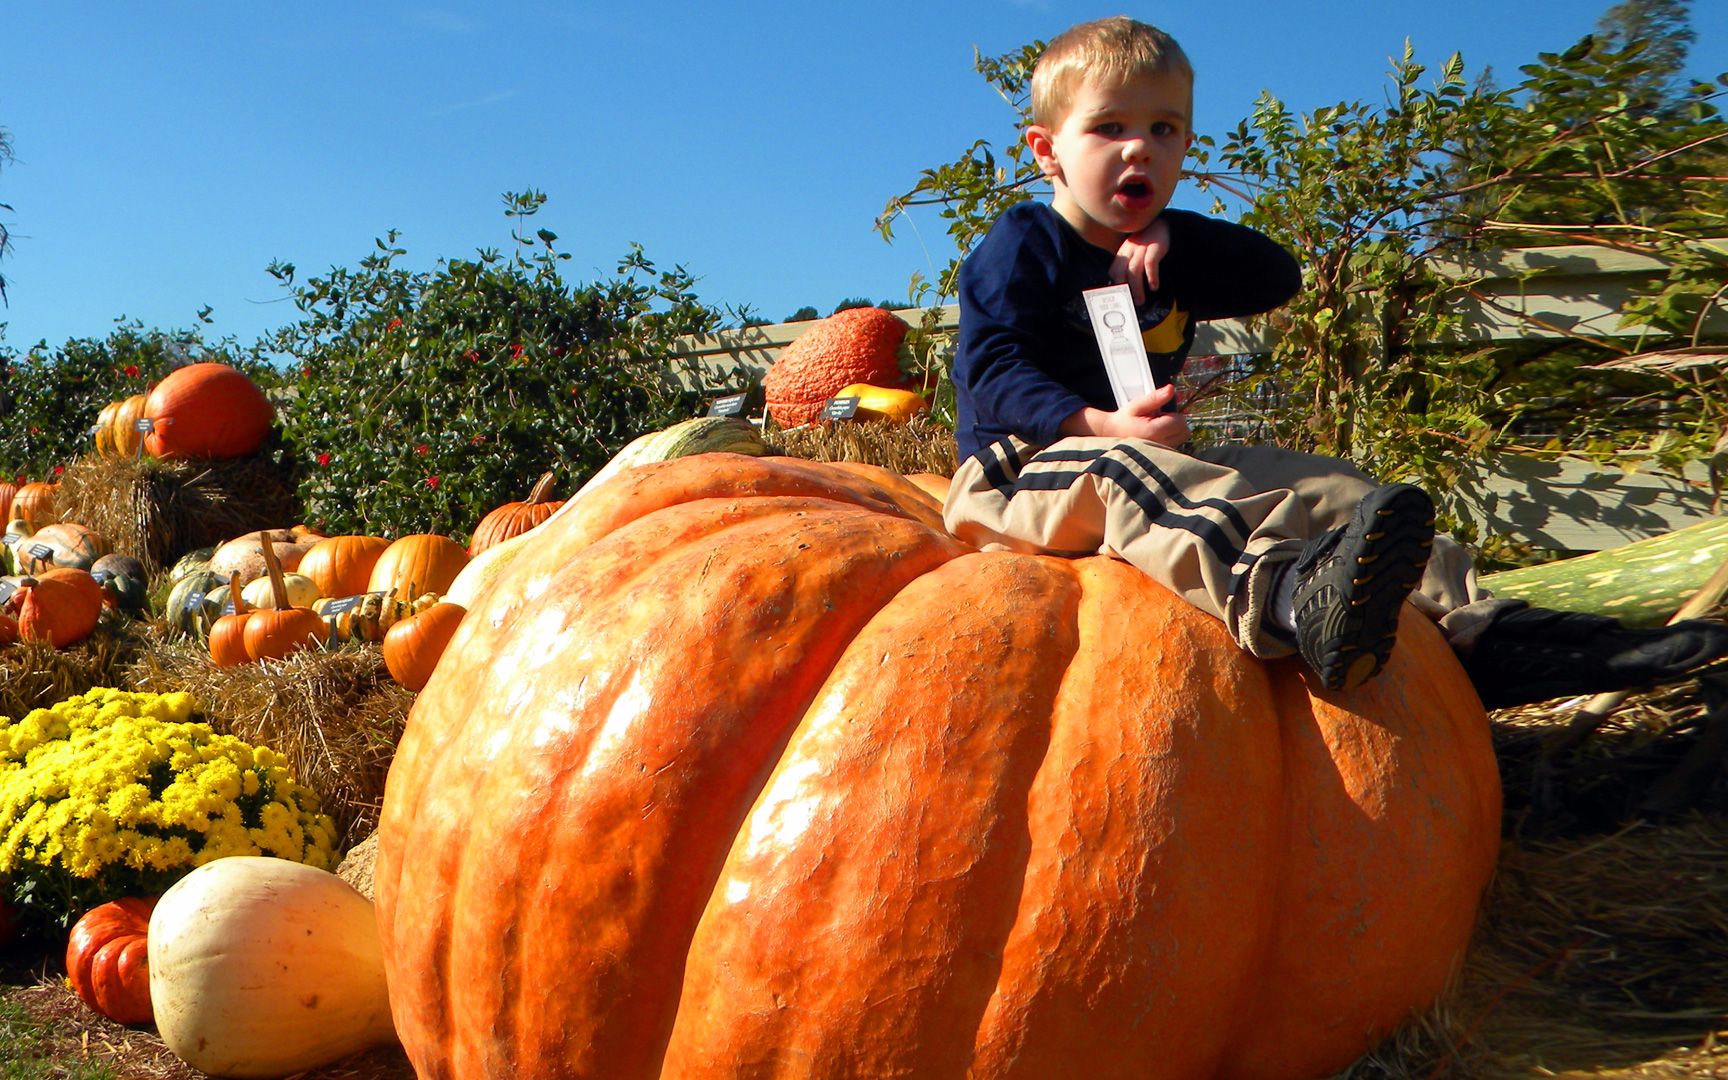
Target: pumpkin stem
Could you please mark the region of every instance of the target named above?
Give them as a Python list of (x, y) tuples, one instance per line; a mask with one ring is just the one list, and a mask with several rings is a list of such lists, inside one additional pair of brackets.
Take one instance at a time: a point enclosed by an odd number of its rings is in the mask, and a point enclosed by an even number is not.
[(273, 544), (267, 532), (260, 530), (259, 537), (262, 554), (270, 581), (276, 609), (280, 611), (287, 611), (290, 606), (283, 572), (280, 562), (273, 549)]
[(230, 597), (234, 607), (234, 614), (245, 614), (248, 609), (242, 597), (242, 588), (238, 571), (233, 571), (230, 576)]
[(552, 488), (556, 478), (554, 471), (547, 471), (534, 485), (526, 501), (531, 504), (538, 504), (550, 501)]

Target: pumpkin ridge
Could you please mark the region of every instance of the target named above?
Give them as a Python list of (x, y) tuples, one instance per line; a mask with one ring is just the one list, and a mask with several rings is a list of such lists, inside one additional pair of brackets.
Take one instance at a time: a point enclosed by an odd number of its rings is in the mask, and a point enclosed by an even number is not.
[[(1432, 955), (1461, 955), (1475, 926), (1476, 901), (1493, 874), (1496, 845), (1500, 824), (1498, 788), (1486, 799), (1476, 769), (1495, 769), (1491, 748), (1484, 738), (1469, 738), (1466, 725), (1482, 723), (1479, 704), (1468, 682), (1434, 624), (1409, 606), (1401, 613), (1399, 645), (1382, 676), (1349, 695), (1309, 691), (1294, 661), (1270, 668), (1283, 722), (1287, 836), (1274, 905), (1259, 997), (1232, 1015), (1259, 1045), (1232, 1044), (1219, 1070), (1230, 1075), (1264, 1071), (1272, 1054), (1281, 1068), (1322, 1076), (1345, 1066), (1358, 1055), (1362, 1032), (1388, 1034), (1407, 1017), (1399, 993), (1427, 999), (1440, 994), (1452, 971)], [(1336, 842), (1353, 829), (1376, 835), (1373, 870), (1350, 865), (1369, 845)], [(1354, 1038), (1339, 1032), (1341, 1004), (1349, 995), (1379, 1004), (1372, 1009), (1353, 1002)], [(1350, 880), (1357, 902), (1342, 910), (1328, 899), (1338, 879)], [(1399, 699), (1417, 694), (1449, 704), (1440, 710), (1407, 711)], [(1384, 769), (1384, 746), (1407, 745), (1394, 772)], [(1328, 852), (1316, 852), (1307, 838), (1316, 833), (1335, 838)], [(1325, 757), (1331, 773), (1319, 773), (1310, 763)], [(1321, 790), (1315, 778), (1330, 775), (1337, 785)], [(1438, 820), (1453, 826), (1443, 833), (1434, 829)], [(1476, 758), (1475, 768), (1458, 768), (1468, 758)]]
[[(665, 683), (664, 700), (689, 697), (689, 682), (719, 683), (712, 702), (680, 718), (657, 718), (646, 745), (682, 748), (678, 774), (665, 774), (664, 762), (610, 763), (587, 757), (575, 743), (560, 743), (557, 764), (528, 784), (515, 774), (493, 776), (478, 753), (501, 753), (499, 741), (529, 740), (536, 717), (515, 717), (512, 730), (488, 734), (463, 727), (422, 760), (423, 725), (412, 716), (397, 759), (439, 775), (461, 772), (465, 790), (479, 803), (511, 805), (513, 821), (542, 821), (541, 807), (556, 807), (559, 821), (592, 820), (582, 829), (589, 842), (605, 846), (610, 825), (642, 818), (645, 802), (633, 790), (659, 791), (663, 818), (685, 803), (715, 801), (705, 835), (639, 836), (617, 865), (631, 868), (626, 879), (569, 889), (552, 905), (498, 882), (481, 870), (461, 876), (460, 903), (498, 912), (499, 925), (520, 920), (522, 942), (540, 941), (545, 924), (563, 928), (582, 910), (580, 937), (600, 953), (592, 963), (617, 969), (563, 995), (587, 997), (596, 984), (607, 999), (570, 1026), (569, 1045), (606, 1063), (607, 1075), (625, 1075), (664, 1044), (682, 968), (679, 940), (693, 929), (705, 891), (658, 866), (695, 866), (687, 874), (714, 875), (743, 813), (742, 803), (766, 777), (766, 767), (740, 758), (768, 757), (820, 682), (820, 658), (839, 649), (900, 585), (965, 550), (963, 545), (912, 520), (876, 516), (842, 504), (817, 515), (805, 508), (764, 516), (733, 538), (717, 561), (711, 543), (689, 543), (658, 561), (672, 565), (656, 591), (598, 570), (628, 554), (635, 530), (623, 530), (564, 561), (562, 543), (533, 548), (499, 578), (483, 623), (509, 602), (505, 593), (545, 573), (555, 559), (566, 568), (534, 603), (565, 610), (590, 641), (608, 643), (629, 658), (645, 634), (697, 633), (673, 669), (645, 673), (620, 663), (597, 665), (618, 688)], [(525, 838), (471, 832), (443, 845), (423, 832), (445, 813), (427, 801), (400, 809), (387, 791), (380, 864), (396, 879), (383, 924), (407, 931), (415, 919), (403, 899), (426, 891), (416, 870), (472, 858), (471, 868), (505, 857), (529, 880), (588, 857), (559, 847), (563, 832), (547, 841), (546, 850), (518, 851)], [(478, 995), (493, 996), (463, 971), (527, 971), (548, 988), (594, 970), (538, 972), (533, 950), (505, 959), (494, 936), (452, 934), (448, 942), (452, 1004), (428, 1002), (454, 1024)], [(544, 654), (536, 645), (479, 660), (456, 654), (453, 670), (428, 687), (414, 713), (450, 694), (441, 711), (460, 716), (463, 706), (537, 677), (527, 653)], [(594, 717), (585, 735), (566, 722), (577, 742), (600, 740), (617, 700), (586, 684), (567, 708)], [(715, 620), (749, 626), (760, 664), (782, 673), (760, 678), (714, 632)], [(705, 500), (638, 524), (650, 530), (688, 516), (711, 517), (727, 504)], [(419, 851), (467, 849), (468, 854), (395, 867), (396, 844)], [(658, 941), (614, 949), (644, 935), (608, 929), (647, 923)], [(457, 1073), (476, 1066), (488, 1050), (478, 1045), (450, 1063)], [(418, 999), (423, 983), (412, 972), (400, 977), (400, 992)], [(531, 1076), (542, 1063), (516, 1059), (514, 1067)], [(626, 909), (617, 888), (641, 899), (638, 909)], [(712, 636), (713, 660), (700, 656)], [(653, 987), (665, 987), (656, 1008)], [(804, 513), (794, 529), (787, 518)]]
[[(949, 1076), (964, 1073), (969, 1045), (938, 1038), (939, 1057), (907, 1058), (923, 1032), (975, 1025), (997, 983), (989, 962), (1012, 923), (1024, 864), (1025, 795), (1044, 758), (1049, 709), (1077, 643), (1072, 616), (1080, 591), (1068, 563), (971, 552), (916, 579), (877, 612), (830, 667), (830, 674), (793, 731), (730, 850), (692, 941), (665, 1076), (744, 1075), (772, 1059), (810, 1074)], [(756, 960), (797, 949), (804, 978), (797, 985), (752, 979)], [(905, 923), (918, 944), (861, 950), (857, 943)], [(986, 679), (967, 678), (981, 654), (1005, 659)], [(1010, 640), (1030, 636), (1042, 642), (1042, 652), (1010, 650)], [(880, 904), (886, 894), (910, 897), (913, 910)], [(926, 768), (945, 778), (935, 789), (914, 779)], [(1002, 620), (1003, 609), (1035, 612), (1029, 619)]]

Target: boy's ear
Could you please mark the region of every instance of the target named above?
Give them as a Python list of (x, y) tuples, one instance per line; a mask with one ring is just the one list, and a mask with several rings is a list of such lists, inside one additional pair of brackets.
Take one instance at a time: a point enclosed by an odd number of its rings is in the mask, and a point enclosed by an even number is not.
[(1033, 124), (1026, 128), (1024, 138), (1043, 174), (1047, 177), (1055, 178), (1060, 176), (1060, 167), (1056, 158), (1052, 134), (1049, 129), (1041, 125)]

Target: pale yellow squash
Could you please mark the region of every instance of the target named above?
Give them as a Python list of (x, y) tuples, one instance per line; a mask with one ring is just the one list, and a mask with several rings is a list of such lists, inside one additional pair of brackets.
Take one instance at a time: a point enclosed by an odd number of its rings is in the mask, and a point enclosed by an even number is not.
[(171, 1051), (197, 1069), (215, 1076), (245, 1078), (283, 1077), (331, 1063), (394, 1038), (373, 904), (335, 874), (284, 859), (244, 856), (218, 859), (191, 872), (164, 892), (151, 918), (149, 930), (150, 989), (158, 1032)]

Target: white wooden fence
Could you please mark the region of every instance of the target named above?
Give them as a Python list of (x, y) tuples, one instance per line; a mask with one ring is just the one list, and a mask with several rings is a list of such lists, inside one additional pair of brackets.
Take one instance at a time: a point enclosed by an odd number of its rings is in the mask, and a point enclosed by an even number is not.
[[(1461, 463), (1466, 475), (1452, 491), (1436, 492), (1449, 510), (1488, 531), (1514, 536), (1541, 547), (1574, 551), (1598, 550), (1663, 533), (1728, 511), (1715, 491), (1728, 477), (1712, 477), (1703, 462), (1678, 475), (1639, 469), (1618, 469), (1579, 459), (1503, 453), (1488, 461)], [(1435, 262), (1435, 271), (1469, 286), (1456, 308), (1462, 342), (1575, 338), (1637, 338), (1641, 328), (1622, 325), (1619, 310), (1628, 298), (1651, 290), (1669, 268), (1654, 256), (1584, 245), (1512, 250)], [(685, 340), (686, 384), (717, 394), (744, 387), (766, 371), (780, 351), (811, 324), (805, 322), (748, 327)], [(1268, 350), (1278, 332), (1263, 321), (1257, 327), (1233, 320), (1200, 324), (1193, 351), (1196, 355), (1253, 353)], [(1692, 378), (1712, 379), (1728, 396), (1728, 348), (1677, 358)], [(1728, 331), (1728, 307), (1720, 296), (1701, 328), (1719, 341)], [(956, 307), (934, 308), (934, 330), (950, 335), (956, 328)], [(1697, 242), (1728, 260), (1728, 238)], [(897, 313), (915, 327), (926, 318), (926, 310), (910, 309)]]

